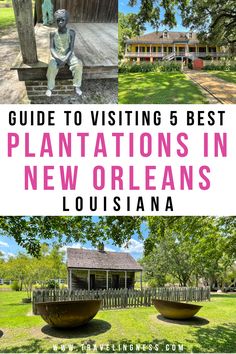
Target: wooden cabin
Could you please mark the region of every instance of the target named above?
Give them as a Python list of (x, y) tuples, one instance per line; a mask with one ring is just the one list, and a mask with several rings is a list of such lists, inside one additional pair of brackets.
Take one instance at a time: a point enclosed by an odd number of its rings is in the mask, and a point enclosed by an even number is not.
[(68, 286), (69, 290), (82, 289), (90, 290), (95, 289), (118, 289), (122, 288), (133, 289), (135, 281), (135, 273), (140, 271), (140, 281), (142, 285), (142, 268), (129, 253), (115, 252), (107, 252), (102, 249), (98, 250), (92, 250), (73, 248), (68, 248), (67, 251)]
[[(67, 27), (74, 29), (76, 33), (75, 50), (75, 54), (82, 60), (84, 68), (84, 78), (117, 78), (118, 68), (118, 0), (54, 0), (54, 11), (60, 8), (68, 10), (70, 14), (70, 22)], [(12, 68), (18, 72), (19, 81), (46, 80), (46, 73), (50, 57), (49, 40), (50, 32), (54, 31), (57, 26), (43, 26), (42, 21), (42, 0), (35, 0), (35, 10), (33, 15), (31, 0), (13, 2), (17, 26), (21, 49), (21, 53), (18, 57)], [(71, 73), (67, 67), (60, 69), (57, 79), (71, 79)]]

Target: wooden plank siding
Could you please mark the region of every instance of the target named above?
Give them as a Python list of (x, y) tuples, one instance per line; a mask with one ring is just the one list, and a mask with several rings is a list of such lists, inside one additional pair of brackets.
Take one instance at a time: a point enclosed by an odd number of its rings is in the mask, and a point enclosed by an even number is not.
[[(114, 23), (83, 23), (79, 24), (71, 24), (67, 27), (75, 29), (76, 35), (75, 46), (74, 50), (76, 55), (82, 60), (84, 68), (83, 73), (83, 77), (88, 79), (107, 78), (117, 78), (118, 56), (118, 26)], [(38, 24), (35, 29), (38, 56), (39, 62), (33, 65), (23, 65), (21, 55), (20, 55), (11, 70), (18, 70), (18, 76), (20, 81), (42, 80), (46, 80), (46, 71), (50, 60), (49, 35), (55, 28), (44, 26), (42, 24)], [(67, 66), (60, 69), (57, 80), (71, 79), (71, 73)]]
[[(70, 22), (75, 23), (91, 22), (98, 23), (107, 23), (118, 22), (118, 0), (53, 0), (54, 10), (62, 8), (66, 9), (70, 14)], [(37, 22), (42, 22), (42, 15), (41, 8), (43, 0), (36, 0), (36, 12), (35, 17)]]
[(37, 316), (37, 308), (36, 304), (39, 302), (64, 301), (72, 301), (86, 299), (101, 299), (102, 301), (101, 309), (105, 310), (112, 309), (130, 308), (134, 307), (151, 306), (153, 299), (157, 299), (182, 302), (195, 302), (210, 301), (210, 287), (190, 288), (185, 287), (179, 288), (175, 287), (173, 288), (165, 287), (163, 288), (145, 289), (141, 290), (127, 289), (92, 290), (91, 291), (85, 290), (75, 290), (69, 291), (68, 289), (58, 290), (33, 290), (33, 313)]
[[(75, 290), (81, 289), (88, 290), (88, 271), (86, 270), (72, 270), (72, 289)], [(94, 289), (106, 289), (107, 285), (106, 281), (107, 277), (107, 272), (102, 270), (100, 271), (90, 270), (90, 275), (95, 275), (95, 280)], [(108, 274), (108, 288), (112, 288), (113, 286), (112, 276), (118, 275), (119, 277), (119, 288), (125, 288), (125, 271), (109, 271)], [(127, 288), (133, 288), (134, 286), (134, 272), (127, 272)]]

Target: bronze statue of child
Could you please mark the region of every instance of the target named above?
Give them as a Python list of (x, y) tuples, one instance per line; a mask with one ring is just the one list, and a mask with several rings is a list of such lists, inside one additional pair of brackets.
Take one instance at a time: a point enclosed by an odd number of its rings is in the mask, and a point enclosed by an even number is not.
[(75, 31), (71, 29), (67, 29), (67, 25), (69, 18), (69, 13), (63, 9), (59, 9), (54, 14), (58, 29), (54, 32), (50, 34), (50, 41), (51, 59), (48, 68), (47, 72), (48, 88), (46, 92), (46, 96), (50, 97), (55, 86), (55, 79), (60, 67), (62, 67), (66, 64), (68, 64), (73, 76), (73, 85), (78, 95), (82, 94), (81, 88), (83, 66), (82, 62), (76, 57), (74, 53)]

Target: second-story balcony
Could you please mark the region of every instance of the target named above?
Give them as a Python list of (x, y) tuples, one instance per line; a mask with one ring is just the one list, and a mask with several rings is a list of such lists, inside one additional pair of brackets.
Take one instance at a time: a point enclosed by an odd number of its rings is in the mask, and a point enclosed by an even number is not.
[(126, 52), (125, 55), (126, 58), (157, 58), (170, 60), (169, 58), (174, 59), (172, 58), (184, 57), (192, 59), (197, 58), (203, 58), (208, 56), (216, 58), (221, 57), (227, 56), (230, 54), (223, 52), (190, 52), (184, 51), (186, 52), (172, 52), (168, 53), (164, 52)]

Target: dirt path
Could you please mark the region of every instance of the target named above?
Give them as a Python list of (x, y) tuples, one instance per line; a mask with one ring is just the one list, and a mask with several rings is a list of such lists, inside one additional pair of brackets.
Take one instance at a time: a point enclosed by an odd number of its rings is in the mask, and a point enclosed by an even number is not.
[[(232, 83), (226, 82), (226, 81), (213, 76), (208, 73), (202, 71), (190, 70), (185, 70), (185, 74), (194, 82), (200, 86), (201, 88), (205, 90), (209, 98), (209, 96), (211, 96), (213, 101), (215, 100), (219, 103), (228, 104), (235, 104), (236, 102), (236, 85)], [(211, 102), (209, 103), (213, 103), (215, 102)]]
[[(0, 103), (8, 104), (29, 103), (24, 82), (18, 81), (17, 71), (11, 71), (10, 69), (20, 51), (17, 31), (13, 29), (9, 29), (8, 31), (0, 31)], [(84, 80), (82, 88), (83, 92), (82, 98), (75, 95), (63, 98), (56, 97), (52, 97), (49, 103), (47, 98), (40, 98), (33, 103), (44, 104), (52, 103), (50, 104), (90, 104), (94, 103), (105, 104), (113, 104), (117, 103), (118, 91), (118, 79), (106, 79), (101, 80)]]
[(19, 82), (18, 77), (16, 71), (10, 71), (11, 66), (14, 62), (20, 50), (19, 45), (17, 33), (15, 29), (9, 29), (8, 31), (4, 31), (0, 32), (0, 85), (0, 103), (11, 104), (18, 103), (24, 100), (26, 93), (24, 82)]

